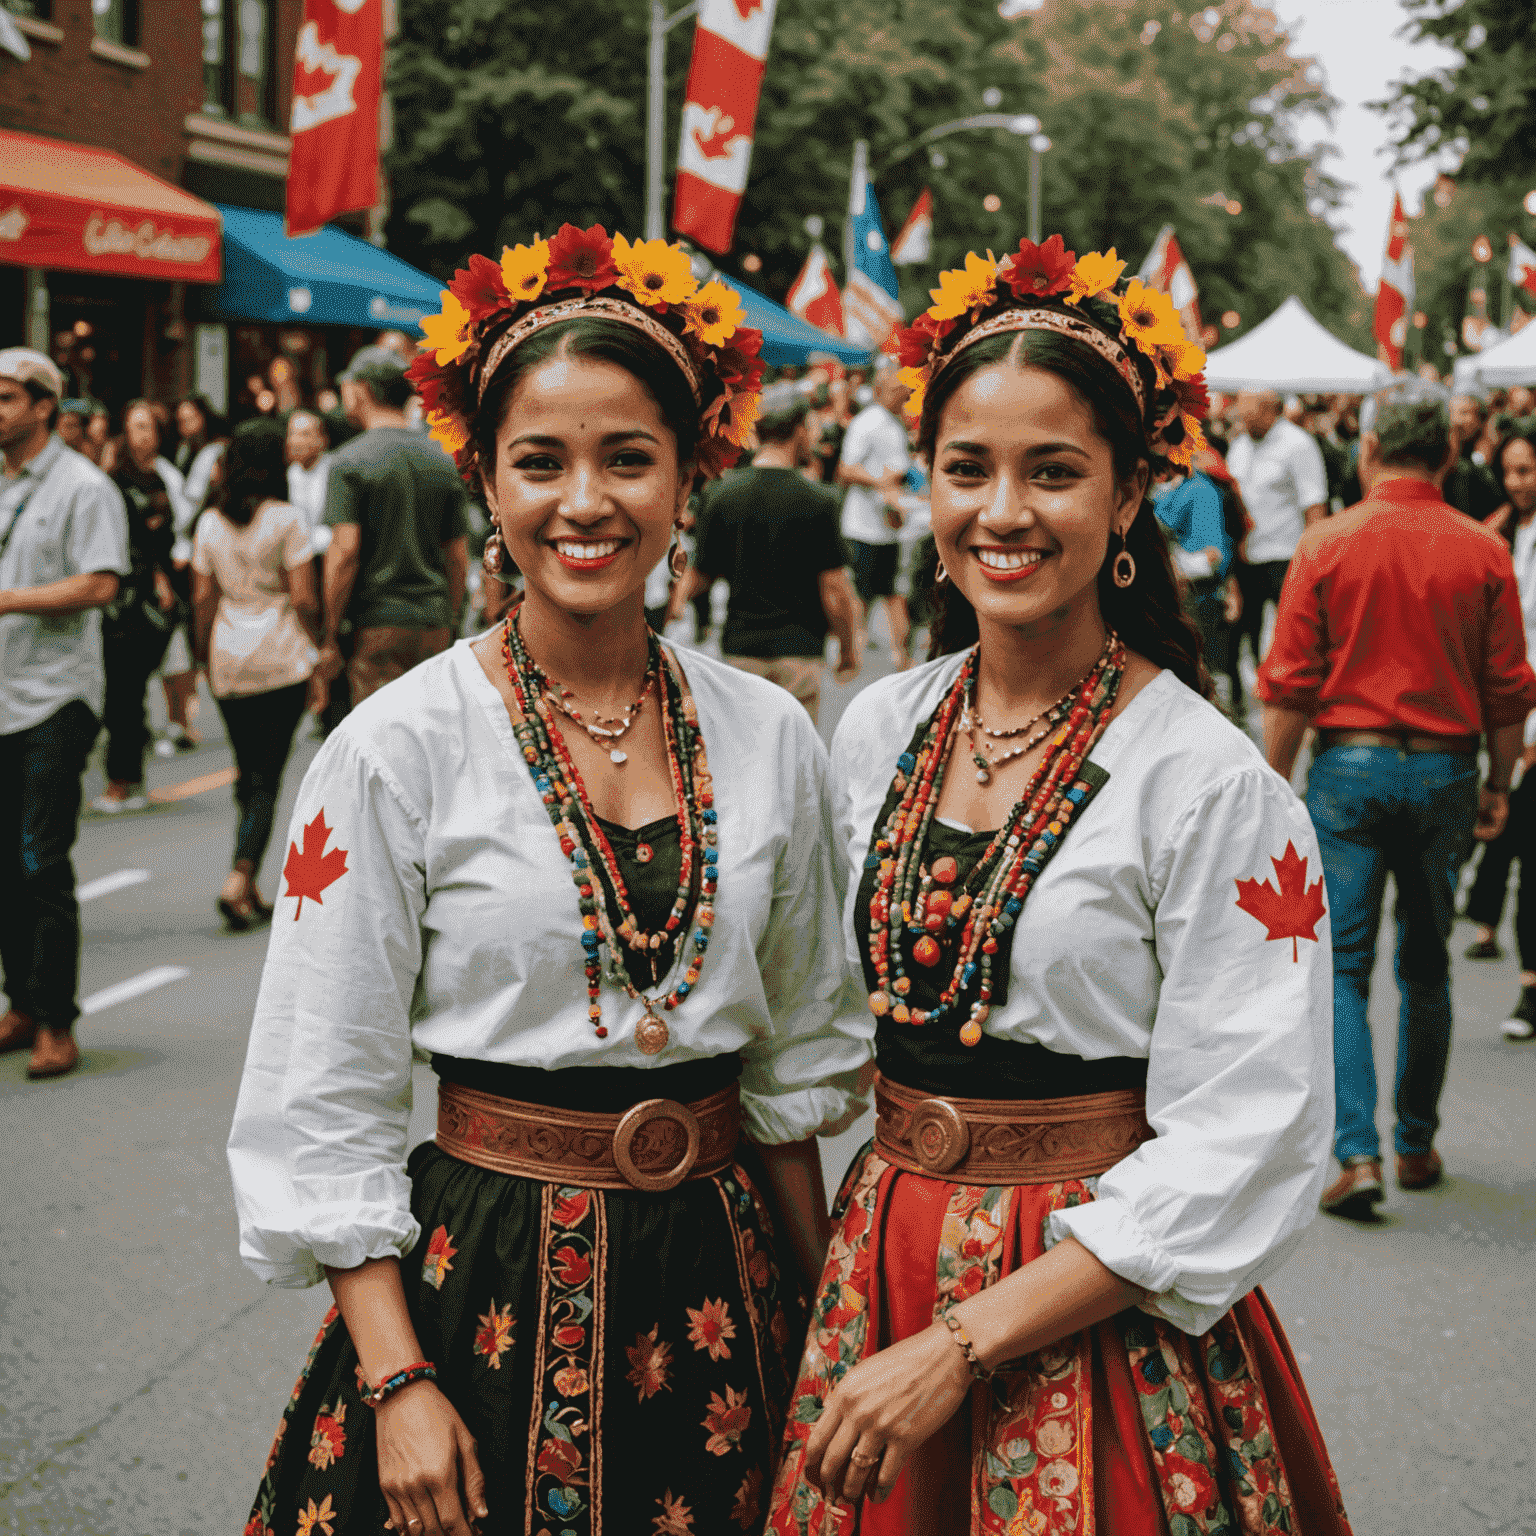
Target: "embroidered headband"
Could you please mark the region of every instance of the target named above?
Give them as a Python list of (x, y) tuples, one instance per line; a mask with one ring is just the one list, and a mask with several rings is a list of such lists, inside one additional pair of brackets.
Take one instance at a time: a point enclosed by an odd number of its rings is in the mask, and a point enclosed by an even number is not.
[(703, 478), (714, 478), (733, 464), (749, 441), (760, 410), (762, 333), (747, 326), (739, 295), (719, 278), (700, 284), (682, 247), (661, 240), (633, 242), (596, 226), (584, 231), (565, 223), (554, 237), (504, 249), (499, 262), (474, 254), (442, 293), (443, 311), (421, 321), (425, 344), (407, 371), (422, 398), (431, 435), (454, 457), (460, 472), (473, 483), (478, 471), (473, 428), (483, 397), (496, 372), (519, 344), (549, 325), (584, 317), (603, 318), (633, 327), (659, 345), (681, 370), (702, 417), (694, 469)]
[(1065, 249), (1060, 234), (1038, 245), (1023, 239), (1018, 250), (999, 261), (990, 254), (968, 253), (963, 267), (941, 273), (931, 307), (893, 338), (903, 381), (912, 391), (906, 409), (913, 416), (921, 415), (928, 388), (966, 348), (993, 335), (1044, 329), (1087, 346), (1111, 365), (1130, 390), (1140, 412), (1154, 473), (1169, 465), (1187, 470), (1204, 439), (1200, 424), (1208, 408), (1202, 349), (1188, 338), (1170, 297), (1134, 279), (1122, 281), (1126, 263), (1112, 250), (1082, 256)]

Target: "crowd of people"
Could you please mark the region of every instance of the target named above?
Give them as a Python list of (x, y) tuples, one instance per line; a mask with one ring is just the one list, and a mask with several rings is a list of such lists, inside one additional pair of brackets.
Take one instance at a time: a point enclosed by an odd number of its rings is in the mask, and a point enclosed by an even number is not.
[[(1205, 397), (1191, 348), (1100, 254), (1073, 263), (1027, 241), (951, 316), (936, 308), (898, 339), (920, 366), (761, 368), (727, 317), (735, 300), (594, 229), (504, 254), (532, 299), (490, 284), (409, 363), (395, 344), (363, 347), (338, 382), (342, 426), (316, 406), (224, 427), (205, 400), (130, 403), (114, 439), (74, 412), (54, 362), (20, 347), (0, 352), (0, 870), (1, 1050), (30, 1048), (32, 1077), (73, 1070), (79, 937), (71, 864), (86, 756), (106, 731), (104, 815), (143, 809), (147, 687), (162, 675), (171, 755), (193, 742), (197, 677), (205, 675), (236, 761), (237, 834), (217, 908), (241, 932), (298, 903), (273, 939), (230, 1149), (247, 1263), (279, 1284), (331, 1280), (333, 1308), (286, 1412), (247, 1527), (465, 1533), (475, 1518), (573, 1519), (620, 1486), (642, 1529), (838, 1530), (848, 1505), (875, 1536), (936, 1531), (979, 1482), (1013, 1514), (1039, 1506), (1137, 1529), (1197, 1513), (1214, 1530), (1251, 1484), (1308, 1533), (1348, 1532), (1336, 1480), (1278, 1321), (1257, 1289), (1316, 1210), (1368, 1221), (1385, 1194), (1367, 1000), (1387, 873), (1397, 882), (1396, 1182), (1418, 1192), (1445, 1177), (1434, 1143), (1452, 1031), (1448, 949), (1461, 873), (1479, 843), (1471, 958), (1495, 957), (1510, 868), (1536, 836), (1536, 677), (1526, 653), (1536, 602), (1536, 396), (1480, 397), (1409, 378), (1369, 398)], [(301, 879), (269, 898), (256, 885), (294, 738), (307, 710), (323, 739), (293, 823), (346, 850), (318, 902)], [(858, 1115), (873, 1075), (880, 1127), (826, 1215), (815, 1139)], [(815, 729), (826, 681), (857, 678), (878, 611), (893, 672), (857, 696), (826, 754)], [(440, 1080), (438, 1141), (405, 1156), (411, 1061), (425, 1050)], [(1505, 1037), (1536, 1037), (1536, 908), (1521, 887), (1516, 922), (1522, 985)], [(702, 642), (715, 581), (728, 585), (720, 658), (658, 640), (691, 612)], [(1186, 1429), (1191, 1405), (1244, 1431), (1225, 1448)], [(354, 1403), (349, 1456), (315, 1451)], [(1013, 1363), (1046, 1351), (1058, 1393)], [(636, 1391), (602, 1395), (605, 1350)], [(1146, 1415), (1171, 1375), (1185, 1406)], [(1310, 742), (1305, 804), (1287, 782)], [(1241, 728), (1262, 704), (1262, 754)]]

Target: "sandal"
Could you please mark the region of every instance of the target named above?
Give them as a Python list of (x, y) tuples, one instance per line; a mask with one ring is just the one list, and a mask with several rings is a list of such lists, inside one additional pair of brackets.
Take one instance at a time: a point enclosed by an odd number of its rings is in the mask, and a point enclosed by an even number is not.
[(247, 899), (238, 902), (229, 900), (221, 895), (216, 902), (217, 909), (225, 919), (228, 932), (244, 932), (251, 928), (260, 916), (254, 904)]

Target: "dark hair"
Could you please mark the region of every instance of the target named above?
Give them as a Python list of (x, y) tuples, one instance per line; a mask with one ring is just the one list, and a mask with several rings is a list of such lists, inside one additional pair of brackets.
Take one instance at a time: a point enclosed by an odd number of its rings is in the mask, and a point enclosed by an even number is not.
[(494, 479), (497, 437), (512, 395), (519, 383), (538, 367), (558, 355), (599, 360), (621, 367), (644, 386), (675, 438), (680, 466), (693, 458), (700, 437), (701, 411), (680, 368), (667, 351), (636, 328), (616, 321), (583, 316), (546, 327), (516, 347), (493, 378), (478, 409), (473, 414), (473, 439), (479, 467), (488, 478)]
[(199, 393), (192, 393), (184, 396), (176, 402), (177, 410), (183, 404), (190, 404), (198, 410), (204, 419), (204, 430), (207, 441), (212, 441), (223, 436), (226, 430), (225, 421), (206, 396)]
[[(1526, 443), (1536, 454), (1536, 415), (1520, 418), (1514, 418), (1509, 422), (1508, 429), (1501, 438), (1494, 452), (1490, 467), (1501, 494), (1507, 496), (1504, 486), (1504, 458), (1507, 448), (1517, 441)], [(1512, 540), (1512, 529), (1509, 534)]]
[[(961, 385), (984, 368), (1009, 361), (1047, 369), (1065, 381), (1091, 410), (1099, 433), (1111, 446), (1115, 476), (1124, 483), (1150, 458), (1141, 413), (1127, 385), (1110, 363), (1079, 341), (1042, 330), (1024, 330), (987, 338), (966, 350), (927, 390), (919, 435), (920, 449), (933, 465), (940, 418), (946, 404)], [(1136, 578), (1129, 588), (1115, 585), (1111, 566), (1120, 552), (1112, 538), (1096, 580), (1101, 616), (1132, 651), (1169, 670), (1202, 696), (1209, 697), (1213, 688), (1202, 657), (1199, 632), (1184, 613), (1166, 539), (1150, 500), (1144, 496), (1126, 536), (1125, 548), (1136, 564)], [(975, 611), (951, 580), (933, 588), (929, 659), (966, 648), (979, 637)], [(1151, 390), (1150, 365), (1136, 359)]]
[(257, 417), (243, 423), (233, 431), (223, 455), (223, 477), (209, 501), (228, 521), (238, 526), (248, 526), (260, 504), (269, 499), (284, 501), (288, 495), (285, 454), (285, 429), (273, 418)]
[(22, 386), (34, 404), (46, 399), (54, 401), (46, 426), (50, 432), (56, 428), (60, 414), (60, 406), (59, 399), (52, 390), (35, 380), (24, 380)]
[(1369, 398), (1362, 412), (1362, 431), (1376, 437), (1380, 462), (1385, 467), (1417, 466), (1438, 471), (1448, 460), (1452, 442), (1448, 392), (1441, 386), (1410, 378)]

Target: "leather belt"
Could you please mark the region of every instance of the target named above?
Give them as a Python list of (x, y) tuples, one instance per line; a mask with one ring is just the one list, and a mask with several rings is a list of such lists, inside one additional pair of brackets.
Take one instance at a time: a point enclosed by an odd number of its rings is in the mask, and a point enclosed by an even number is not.
[(687, 1105), (665, 1098), (642, 1101), (621, 1115), (571, 1110), (521, 1102), (447, 1082), (439, 1082), (437, 1144), (446, 1154), (476, 1166), (515, 1176), (594, 1189), (660, 1191), (723, 1171), (733, 1163), (741, 1122), (739, 1085), (734, 1083), (706, 1098)]
[(1102, 1174), (1154, 1135), (1145, 1115), (1145, 1091), (1133, 1089), (1054, 1099), (1021, 1101), (931, 1097), (876, 1074), (876, 1155), (906, 1171), (973, 1184), (1002, 1185), (1033, 1184)]
[(1443, 753), (1458, 755), (1477, 755), (1481, 738), (1477, 735), (1446, 736), (1378, 731), (1321, 729), (1318, 733), (1320, 747), (1323, 751), (1336, 746), (1374, 746), (1391, 748), (1408, 754)]

